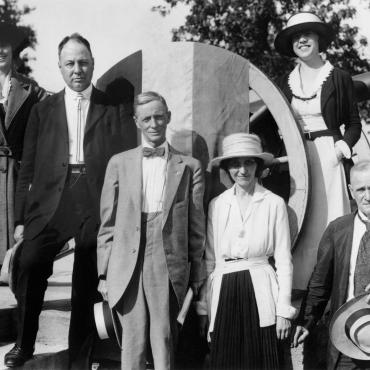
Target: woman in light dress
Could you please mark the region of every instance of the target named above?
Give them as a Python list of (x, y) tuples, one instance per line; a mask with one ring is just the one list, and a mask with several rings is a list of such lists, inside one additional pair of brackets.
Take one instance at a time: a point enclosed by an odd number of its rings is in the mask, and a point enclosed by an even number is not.
[[(282, 198), (276, 195), (259, 184), (259, 178), (264, 167), (272, 162), (272, 154), (263, 152), (259, 137), (253, 134), (237, 133), (225, 137), (223, 144), (223, 154), (212, 161), (213, 165), (224, 168), (234, 183), (232, 187), (211, 201), (209, 206), (207, 228), (207, 240), (205, 257), (208, 279), (201, 292), (201, 301), (198, 307), (198, 314), (203, 314), (200, 320), (204, 325), (207, 318), (209, 322), (210, 358), (210, 368), (215, 369), (276, 369), (280, 367), (278, 345), (279, 340), (286, 339), (290, 331), (290, 322), (296, 313), (291, 303), (292, 268), (290, 234), (286, 206)], [(274, 268), (270, 263), (274, 258)]]
[[(348, 73), (335, 67), (328, 61), (324, 61), (321, 56), (334, 37), (331, 27), (314, 14), (309, 12), (301, 12), (290, 17), (285, 28), (277, 36), (275, 40), (275, 47), (278, 52), (283, 55), (297, 58), (297, 64), (291, 72), (281, 78), (279, 85), (291, 104), (297, 119), (303, 130), (308, 150), (311, 179), (310, 195), (306, 219), (300, 234), (299, 246), (294, 254), (295, 275), (293, 280), (295, 288), (306, 289), (308, 281), (316, 261), (317, 248), (322, 234), (328, 223), (338, 217), (350, 212), (350, 207), (343, 162), (350, 160), (353, 147), (360, 137), (361, 127), (352, 79)], [(344, 126), (343, 134), (339, 127)]]

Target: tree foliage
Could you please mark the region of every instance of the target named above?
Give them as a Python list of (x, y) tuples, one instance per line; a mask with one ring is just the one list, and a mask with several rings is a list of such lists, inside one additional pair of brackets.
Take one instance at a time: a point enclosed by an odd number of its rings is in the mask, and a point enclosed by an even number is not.
[[(0, 3), (0, 21), (5, 22), (19, 26), (23, 26), (22, 27), (27, 35), (29, 42), (29, 46), (33, 48), (36, 44), (36, 37), (34, 29), (30, 26), (24, 26), (21, 21), (23, 16), (27, 15), (35, 9), (26, 5), (20, 8), (17, 4), (17, 0), (2, 0)], [(15, 54), (16, 67), (17, 71), (23, 74), (28, 75), (31, 73), (31, 69), (28, 64), (29, 60), (29, 56), (25, 53), (20, 57)]]
[(280, 56), (274, 49), (273, 42), (276, 35), (285, 25), (290, 15), (300, 11), (313, 11), (332, 26), (337, 36), (335, 40), (326, 53), (327, 57), (333, 64), (346, 70), (353, 74), (357, 74), (369, 70), (370, 65), (362, 56), (364, 49), (367, 45), (367, 40), (359, 35), (358, 28), (347, 24), (348, 20), (352, 19), (357, 10), (351, 5), (350, 0), (301, 0), (297, 1), (287, 0), (164, 0), (167, 4), (154, 7), (153, 10), (158, 11), (164, 16), (179, 2), (185, 3), (191, 8), (184, 25), (173, 31), (173, 41), (182, 40), (197, 41), (225, 48), (248, 59), (273, 79), (292, 69), (295, 61), (290, 58)]

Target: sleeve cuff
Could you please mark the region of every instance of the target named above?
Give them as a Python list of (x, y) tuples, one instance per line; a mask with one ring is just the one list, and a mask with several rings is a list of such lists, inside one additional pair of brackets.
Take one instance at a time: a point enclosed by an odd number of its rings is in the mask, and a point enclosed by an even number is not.
[(351, 150), (348, 145), (344, 140), (340, 140), (336, 142), (335, 143), (335, 147), (338, 148), (339, 148), (343, 155), (346, 159), (350, 159), (352, 154), (351, 151)]
[(292, 306), (283, 304), (279, 304), (277, 305), (276, 314), (278, 316), (280, 316), (287, 319), (291, 319), (291, 320), (295, 318), (297, 314), (297, 309)]

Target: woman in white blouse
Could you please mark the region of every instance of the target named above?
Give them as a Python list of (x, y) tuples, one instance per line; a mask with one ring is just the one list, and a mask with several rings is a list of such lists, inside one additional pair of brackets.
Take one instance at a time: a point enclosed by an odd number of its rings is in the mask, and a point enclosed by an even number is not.
[[(352, 148), (359, 139), (361, 132), (361, 126), (351, 76), (346, 72), (333, 66), (328, 60), (324, 60), (321, 53), (324, 52), (335, 36), (329, 24), (325, 23), (315, 14), (308, 12), (300, 12), (290, 17), (285, 28), (278, 34), (275, 40), (275, 48), (281, 55), (296, 58), (297, 63), (294, 69), (280, 79), (279, 86), (290, 102), (306, 139), (310, 164), (311, 180), (311, 196), (309, 202), (306, 221), (300, 235), (299, 247), (295, 252), (295, 274), (294, 278), (295, 288), (306, 289), (309, 278), (316, 262), (317, 248), (322, 234), (329, 223), (338, 217), (351, 212), (343, 163), (349, 164), (352, 153)], [(340, 128), (343, 124), (343, 134)]]
[[(273, 156), (262, 151), (261, 142), (257, 135), (242, 133), (236, 133), (226, 137), (223, 142), (223, 155), (214, 159), (212, 163), (225, 169), (235, 185), (211, 201), (208, 213), (206, 259), (208, 279), (201, 293), (203, 303), (207, 301), (207, 310), (199, 313), (208, 314), (209, 326), (209, 338), (211, 342), (210, 364), (212, 369), (279, 369), (278, 348), (278, 340), (287, 338), (291, 327), (290, 321), (296, 313), (291, 304), (292, 270), (290, 237), (287, 211), (283, 199), (263, 187), (257, 181), (264, 167), (272, 162)], [(275, 269), (269, 262), (270, 257), (274, 257)]]

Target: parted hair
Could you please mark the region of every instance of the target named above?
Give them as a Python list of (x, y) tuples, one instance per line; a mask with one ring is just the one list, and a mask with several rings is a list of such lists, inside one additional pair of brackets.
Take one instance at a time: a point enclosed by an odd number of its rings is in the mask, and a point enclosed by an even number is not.
[(71, 40), (73, 40), (82, 44), (87, 48), (91, 55), (92, 57), (92, 54), (89, 41), (83, 37), (83, 36), (78, 33), (72, 33), (71, 35), (64, 37), (58, 46), (58, 56), (60, 57), (61, 52), (63, 48), (66, 44), (68, 42)]
[(135, 97), (133, 105), (134, 114), (136, 115), (137, 109), (138, 106), (146, 104), (152, 101), (160, 101), (164, 106), (167, 112), (168, 112), (168, 107), (166, 101), (163, 96), (156, 92), (152, 91), (148, 91), (139, 94)]

